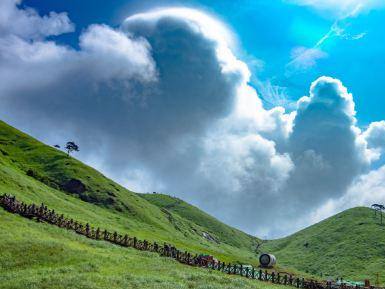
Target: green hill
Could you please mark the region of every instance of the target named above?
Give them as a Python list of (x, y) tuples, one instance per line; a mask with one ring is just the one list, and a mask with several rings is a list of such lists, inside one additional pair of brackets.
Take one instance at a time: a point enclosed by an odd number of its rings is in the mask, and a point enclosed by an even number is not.
[(341, 277), (352, 280), (359, 281), (369, 278), (374, 286), (376, 282), (378, 272), (381, 285), (385, 283), (385, 226), (380, 225), (380, 221), (378, 217), (374, 219), (374, 211), (368, 208), (362, 207), (347, 210), (285, 238), (269, 241), (263, 245), (262, 250), (275, 254), (280, 265), (289, 267), (316, 275), (320, 276), (322, 273), (323, 278), (332, 277), (332, 278)]
[[(189, 206), (186, 216), (172, 209), (159, 207), (140, 195), (128, 190), (102, 175), (102, 174), (53, 147), (48, 146), (0, 121), (0, 194), (5, 193), (15, 195), (19, 200), (29, 203), (43, 203), (61, 213), (84, 223), (88, 222), (103, 229), (120, 232), (159, 243), (167, 242), (176, 245), (179, 249), (197, 253), (209, 253), (226, 262), (238, 262), (257, 265), (258, 261), (253, 249), (257, 239), (225, 225), (194, 207)], [(159, 279), (158, 287), (163, 289), (162, 280), (170, 280), (170, 288), (183, 288), (189, 286), (198, 287), (199, 279), (211, 281), (215, 284), (236, 284), (248, 281), (230, 281), (200, 270), (195, 270), (189, 275), (190, 269), (183, 269), (170, 260), (166, 261), (151, 254), (123, 250), (102, 242), (84, 240), (72, 233), (24, 219), (10, 214), (0, 208), (1, 227), (0, 250), (0, 288), (52, 288), (48, 284), (66, 284), (54, 288), (67, 288), (71, 282), (80, 281), (78, 288), (93, 288), (93, 282), (97, 282), (99, 287), (120, 288), (124, 285), (128, 288), (141, 286), (135, 285), (138, 279), (146, 283), (144, 264), (151, 264), (154, 278), (149, 278), (148, 288), (154, 288)], [(116, 275), (115, 286), (109, 286), (109, 274)], [(118, 277), (125, 269), (129, 273)], [(192, 282), (180, 283), (186, 278)], [(122, 255), (127, 257), (127, 261), (122, 261)], [(229, 236), (223, 232), (233, 232)]]
[(140, 194), (144, 199), (157, 206), (163, 211), (173, 213), (196, 224), (202, 228), (205, 228), (206, 231), (202, 232), (202, 236), (206, 239), (218, 244), (223, 243), (229, 244), (235, 247), (249, 247), (251, 236), (247, 235), (240, 231), (224, 224), (196, 207), (189, 204), (178, 198), (156, 193), (154, 194)]
[[(240, 260), (257, 263), (256, 256), (252, 251), (256, 238), (234, 229), (205, 214), (196, 208), (190, 206), (188, 214), (184, 215), (172, 210), (158, 207), (137, 194), (128, 190), (107, 178), (97, 171), (57, 149), (44, 144), (0, 121), (0, 193), (12, 194), (22, 201), (39, 203), (43, 202), (49, 206), (65, 214), (86, 222), (91, 221), (96, 225), (129, 233), (139, 237), (162, 242), (171, 242), (183, 248), (198, 252), (207, 252), (229, 261)], [(205, 237), (206, 233), (210, 234), (211, 239)], [(232, 231), (231, 235), (221, 233)], [(199, 217), (204, 221), (198, 222)]]
[[(61, 213), (84, 223), (88, 222), (103, 229), (114, 230), (151, 241), (172, 243), (182, 250), (198, 253), (209, 253), (226, 262), (258, 265), (258, 259), (254, 251), (258, 239), (226, 225), (195, 207), (177, 198), (161, 194), (137, 194), (124, 188), (90, 167), (80, 162), (57, 149), (44, 144), (0, 121), (0, 194), (6, 193), (14, 195), (20, 200), (29, 203), (43, 203)], [(195, 268), (189, 268), (151, 253), (119, 248), (110, 244), (85, 239), (71, 232), (9, 214), (0, 208), (0, 288), (164, 288), (167, 282), (167, 288), (229, 288), (274, 287), (267, 284), (245, 280)], [(340, 277), (360, 281), (369, 277), (374, 285), (378, 272), (381, 283), (385, 284), (385, 229), (374, 216), (373, 211), (367, 208), (353, 208), (285, 238), (265, 242), (260, 250), (276, 254), (278, 261), (277, 269), (324, 277)]]

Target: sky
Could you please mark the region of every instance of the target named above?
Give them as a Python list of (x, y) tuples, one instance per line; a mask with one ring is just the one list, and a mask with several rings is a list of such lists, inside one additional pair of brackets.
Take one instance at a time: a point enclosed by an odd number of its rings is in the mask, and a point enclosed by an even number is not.
[(285, 236), (348, 208), (385, 202), (385, 102), (383, 98), (385, 35), (382, 20), (385, 15), (385, 2), (378, 0), (324, 0), (152, 1), (3, 0), (0, 5), (0, 118), (50, 145), (74, 141), (81, 147), (75, 156), (133, 191), (166, 193), (183, 199), (201, 208), (226, 223), (262, 238), (277, 238)]

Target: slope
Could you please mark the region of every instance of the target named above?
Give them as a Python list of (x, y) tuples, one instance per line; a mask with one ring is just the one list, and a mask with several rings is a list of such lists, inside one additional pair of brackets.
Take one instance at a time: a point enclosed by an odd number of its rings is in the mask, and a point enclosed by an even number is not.
[[(38, 203), (43, 202), (50, 207), (64, 214), (75, 218), (83, 222), (91, 222), (101, 228), (123, 232), (160, 243), (165, 242), (173, 243), (180, 248), (199, 253), (199, 252), (212, 254), (225, 261), (258, 264), (257, 259), (252, 250), (256, 238), (236, 230), (216, 221), (218, 226), (234, 233), (225, 238), (211, 228), (205, 227), (205, 223), (199, 223), (177, 213), (162, 209), (136, 194), (122, 187), (95, 170), (60, 151), (44, 144), (0, 121), (0, 193), (12, 194), (22, 201)], [(215, 241), (204, 238), (204, 232), (210, 232), (215, 235)], [(195, 215), (192, 209), (190, 216)], [(197, 215), (202, 213), (196, 210)]]
[(83, 289), (152, 288), (184, 289), (189, 288), (219, 288), (223, 289), (242, 288), (278, 289), (280, 285), (275, 285), (232, 275), (227, 275), (220, 272), (182, 265), (172, 259), (160, 257), (154, 253), (138, 251), (134, 249), (115, 246), (103, 241), (90, 240), (70, 231), (17, 216), (9, 213), (0, 208), (0, 230), (1, 234), (0, 243), (0, 288), (5, 289), (46, 288), (63, 289), (68, 288)]
[(204, 212), (198, 208), (189, 204), (178, 198), (163, 194), (156, 193), (152, 194), (140, 194), (141, 197), (165, 211), (174, 213), (181, 217), (190, 221), (203, 228), (206, 228), (207, 232), (203, 232), (203, 236), (207, 239), (217, 243), (223, 242), (236, 247), (244, 247), (248, 245), (251, 237), (236, 229), (230, 227), (222, 223), (213, 217)]
[(336, 278), (341, 277), (352, 280), (363, 281), (367, 278), (371, 280), (372, 284), (376, 284), (377, 272), (379, 275), (379, 280), (381, 284), (385, 284), (385, 226), (380, 225), (379, 214), (375, 219), (373, 210), (363, 207), (358, 207), (347, 210), (285, 238), (269, 241), (263, 245), (262, 250), (275, 254), (281, 266), (286, 266), (320, 276)]

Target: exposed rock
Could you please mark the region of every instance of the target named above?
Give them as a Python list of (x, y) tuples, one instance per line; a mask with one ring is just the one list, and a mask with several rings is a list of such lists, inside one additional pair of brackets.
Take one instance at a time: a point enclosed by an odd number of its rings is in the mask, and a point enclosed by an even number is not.
[(70, 193), (79, 194), (81, 194), (85, 192), (86, 191), (86, 187), (80, 180), (74, 179), (72, 179), (68, 181), (62, 186), (62, 189)]
[(215, 239), (215, 238), (208, 233), (206, 232), (202, 232), (202, 236), (207, 240), (211, 242), (214, 242), (219, 244), (219, 241)]

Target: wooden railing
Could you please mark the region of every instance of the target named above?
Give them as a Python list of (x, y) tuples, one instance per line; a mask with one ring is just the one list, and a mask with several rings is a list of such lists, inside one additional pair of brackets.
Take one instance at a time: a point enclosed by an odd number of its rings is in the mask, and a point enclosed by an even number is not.
[[(30, 219), (35, 219), (40, 222), (44, 222), (69, 230), (71, 230), (88, 238), (96, 240), (102, 240), (124, 247), (130, 247), (139, 250), (155, 252), (162, 256), (172, 258), (183, 264), (216, 270), (228, 274), (238, 275), (247, 278), (270, 282), (275, 284), (290, 285), (298, 288), (313, 289), (363, 289), (367, 287), (355, 286), (351, 286), (344, 284), (338, 284), (328, 281), (323, 282), (301, 278), (297, 276), (268, 271), (253, 267), (227, 263), (219, 261), (210, 261), (198, 254), (191, 254), (190, 252), (178, 250), (175, 246), (165, 243), (161, 245), (155, 242), (151, 242), (133, 237), (126, 234), (123, 235), (119, 233), (92, 227), (89, 223), (83, 224), (71, 218), (68, 218), (52, 209), (48, 209), (44, 204), (39, 205), (33, 204), (28, 205), (23, 202), (20, 202), (13, 196), (5, 194), (0, 196), (0, 206), (9, 212), (17, 214)], [(370, 289), (385, 289), (380, 287), (376, 288), (371, 285)]]

